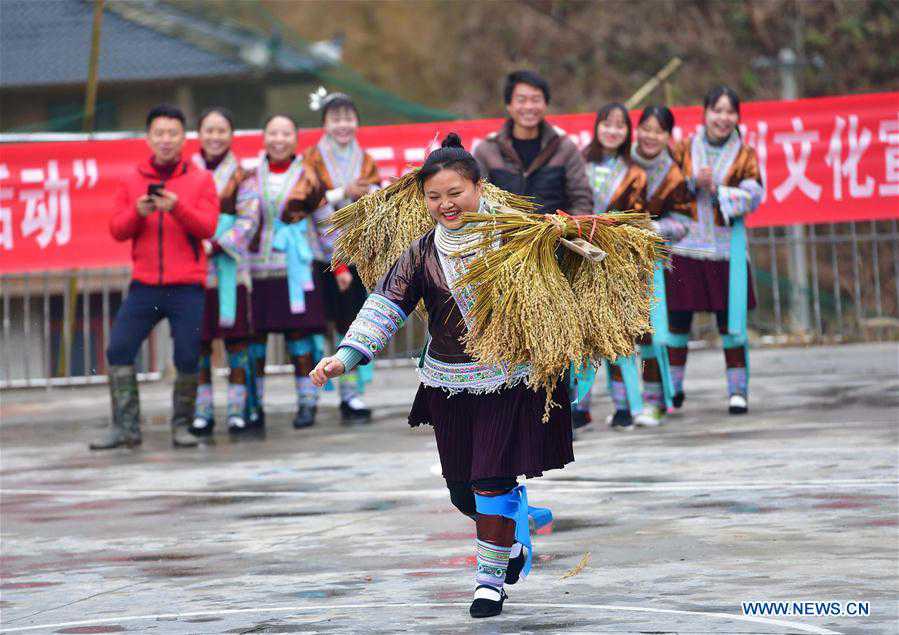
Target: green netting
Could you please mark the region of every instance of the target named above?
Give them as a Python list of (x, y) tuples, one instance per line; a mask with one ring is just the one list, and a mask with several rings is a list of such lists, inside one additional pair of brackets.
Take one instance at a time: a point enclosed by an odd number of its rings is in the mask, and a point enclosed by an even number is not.
[[(400, 116), (405, 119), (413, 121), (429, 121), (455, 119), (461, 118), (456, 113), (415, 103), (379, 88), (366, 80), (355, 70), (343, 64), (338, 64), (313, 73), (329, 91), (339, 90), (350, 94), (360, 105), (364, 105), (369, 117), (379, 121), (386, 115)], [(257, 31), (262, 27), (266, 36), (278, 34), (284, 42), (299, 51), (306, 51), (311, 43), (292, 31), (285, 29), (285, 25), (257, 0), (252, 3), (252, 12), (247, 14), (247, 5), (242, 6), (239, 15), (231, 14), (245, 26), (255, 27)], [(248, 18), (257, 18), (257, 24), (247, 24)]]

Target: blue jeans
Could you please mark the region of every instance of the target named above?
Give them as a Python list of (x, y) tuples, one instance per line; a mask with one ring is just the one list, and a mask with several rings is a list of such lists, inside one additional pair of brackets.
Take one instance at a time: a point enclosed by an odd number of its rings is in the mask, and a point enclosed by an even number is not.
[(168, 319), (174, 344), (174, 364), (178, 371), (184, 373), (198, 373), (201, 330), (204, 306), (204, 291), (201, 285), (147, 285), (132, 280), (127, 295), (114, 320), (106, 353), (107, 360), (110, 365), (132, 365), (142, 344), (156, 324), (164, 318)]

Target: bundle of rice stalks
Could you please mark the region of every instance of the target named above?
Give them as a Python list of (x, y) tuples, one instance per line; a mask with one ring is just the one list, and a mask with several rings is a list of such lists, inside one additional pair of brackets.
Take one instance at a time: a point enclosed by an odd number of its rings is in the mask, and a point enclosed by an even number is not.
[(415, 178), (417, 171), (413, 171), (387, 187), (364, 196), (354, 203), (335, 212), (331, 218), (332, 226), (331, 231), (338, 231), (332, 262), (355, 265), (364, 284), (369, 290), (373, 287), (414, 240), (433, 228), (434, 222), (428, 213)]
[[(331, 217), (331, 232), (338, 231), (332, 263), (354, 264), (363, 282), (368, 289), (372, 289), (393, 264), (412, 243), (434, 227), (434, 222), (427, 210), (423, 194), (417, 184), (416, 177), (419, 170), (415, 169), (387, 187), (364, 196), (356, 202), (337, 211)], [(506, 192), (487, 182), (482, 182), (483, 195), (490, 203), (527, 212), (537, 208), (529, 199)]]
[[(467, 231), (480, 234), (479, 255), (469, 263), (466, 275), (457, 284), (472, 285), (475, 295), (471, 327), (466, 341), (467, 353), (485, 363), (530, 363), (533, 369), (529, 384), (533, 388), (546, 388), (550, 393), (569, 365), (632, 354), (637, 338), (650, 330), (649, 311), (654, 260), (664, 255), (662, 239), (651, 230), (647, 214), (626, 212), (584, 217), (526, 214), (510, 210), (496, 210), (491, 214), (466, 214)], [(591, 260), (567, 251), (559, 261), (556, 255), (561, 239), (584, 241), (606, 253), (602, 260)]]

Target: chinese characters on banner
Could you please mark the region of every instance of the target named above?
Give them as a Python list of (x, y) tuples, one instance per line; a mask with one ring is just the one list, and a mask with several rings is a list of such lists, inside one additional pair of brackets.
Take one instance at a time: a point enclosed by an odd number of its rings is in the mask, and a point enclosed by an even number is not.
[[(741, 132), (745, 141), (756, 149), (765, 181), (766, 197), (760, 209), (749, 218), (750, 227), (899, 218), (899, 92), (799, 100), (792, 102), (754, 102), (742, 104)], [(142, 138), (124, 140), (23, 143), (0, 145), (0, 272), (129, 265), (130, 245), (112, 240), (108, 228), (118, 178), (144, 160), (149, 152)], [(359, 141), (377, 162), (385, 180), (402, 174), (411, 165), (421, 164), (435, 140), (455, 130), (471, 148), (501, 126), (502, 120), (493, 119), (360, 128)], [(551, 116), (549, 121), (563, 129), (582, 148), (592, 138), (593, 113)], [(233, 149), (248, 168), (257, 163), (263, 141), (257, 132), (236, 135)], [(677, 121), (675, 140), (694, 133), (702, 121), (701, 107), (673, 108)], [(299, 148), (312, 146), (321, 134), (319, 130), (301, 130)], [(197, 140), (190, 140), (186, 151), (189, 155), (197, 150)]]

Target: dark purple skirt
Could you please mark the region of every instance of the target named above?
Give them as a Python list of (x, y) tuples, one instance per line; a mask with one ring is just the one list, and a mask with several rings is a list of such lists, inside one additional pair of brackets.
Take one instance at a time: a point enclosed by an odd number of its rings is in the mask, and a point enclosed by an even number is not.
[(219, 325), (219, 311), (218, 290), (214, 288), (206, 289), (205, 294), (204, 315), (201, 336), (201, 340), (207, 343), (217, 339), (245, 339), (251, 337), (253, 333), (251, 323), (249, 294), (247, 288), (242, 285), (238, 285), (236, 291), (236, 306), (235, 323), (230, 327), (223, 327)]
[(317, 270), (313, 267), (314, 290), (305, 292), (305, 312), (297, 314), (291, 312), (287, 278), (283, 277), (253, 279), (252, 314), (253, 325), (256, 333), (298, 331), (303, 336), (326, 332), (326, 322), (321, 277)]
[(334, 323), (338, 333), (345, 334), (363, 305), (367, 297), (367, 292), (355, 267), (348, 267), (353, 277), (353, 281), (350, 287), (342, 293), (338, 287), (334, 275), (327, 265), (316, 261), (315, 265), (321, 269), (326, 316), (328, 320)]
[(546, 391), (534, 391), (522, 385), (487, 394), (475, 394), (464, 392), (451, 396), (444, 390), (423, 385), (419, 387), (409, 417), (410, 426), (431, 424), (434, 428), (443, 475), (446, 480), (469, 481), (490, 478), (514, 478), (522, 474), (530, 478), (541, 476), (544, 471), (562, 468), (574, 460), (572, 441), (570, 402), (567, 385), (561, 380), (553, 395), (554, 402), (562, 406), (552, 408), (549, 423), (542, 424)]
[[(728, 303), (729, 277), (729, 262), (699, 259), (673, 254), (672, 259), (672, 268), (665, 271), (667, 307), (669, 311), (690, 311), (705, 312), (726, 311)], [(748, 277), (748, 309), (754, 309), (756, 305), (752, 277), (751, 268), (747, 265)]]

